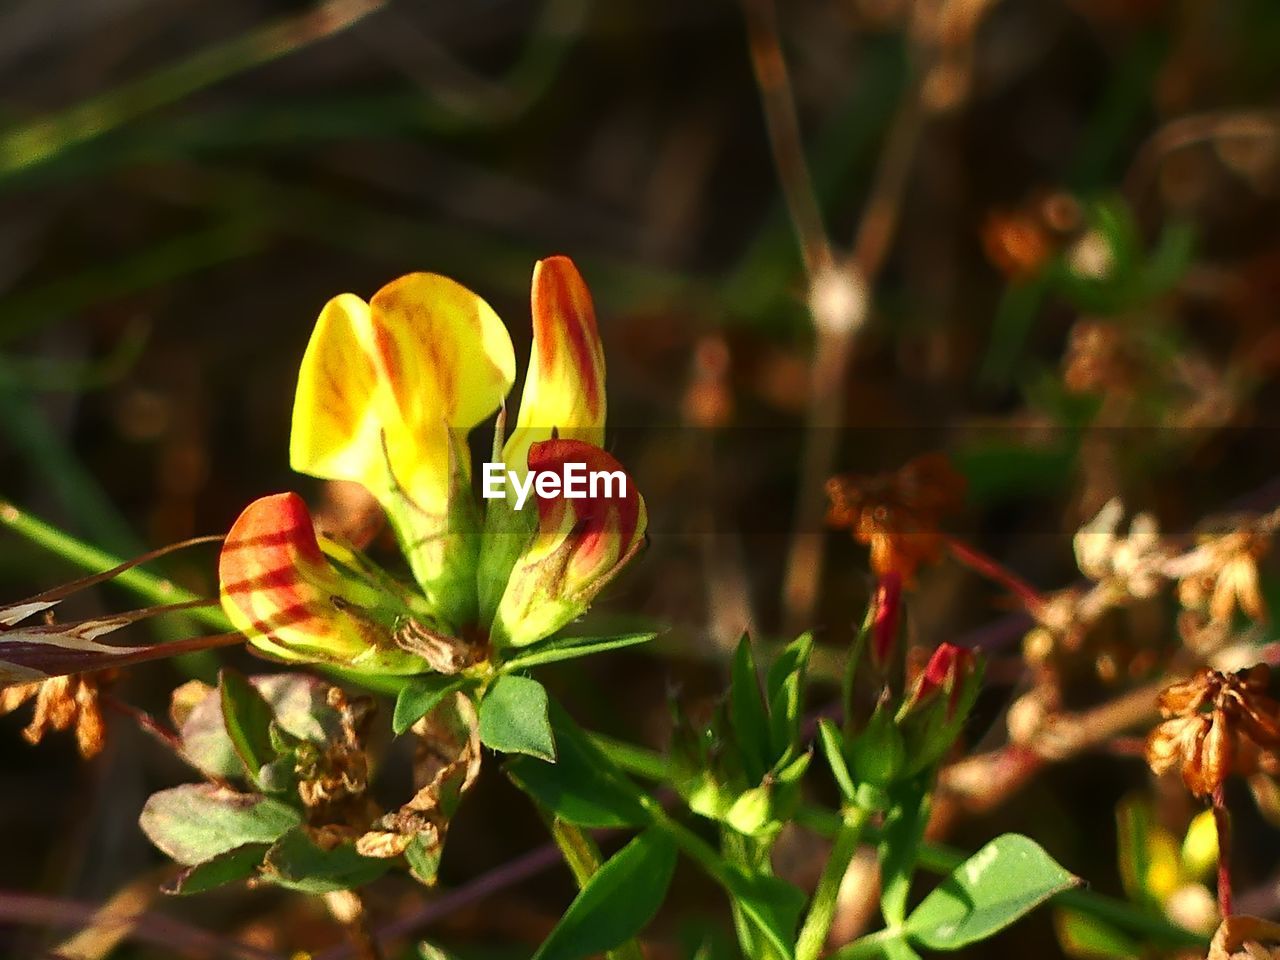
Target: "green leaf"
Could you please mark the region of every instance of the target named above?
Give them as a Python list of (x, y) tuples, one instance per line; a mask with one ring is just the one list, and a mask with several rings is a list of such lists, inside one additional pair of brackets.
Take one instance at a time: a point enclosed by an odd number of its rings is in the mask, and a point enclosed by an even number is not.
[[(341, 732), (339, 713), (326, 702), (330, 685), (310, 675), (282, 673), (251, 676), (248, 681), (268, 703), (279, 727), (289, 735), (320, 746)], [(206, 775), (223, 780), (244, 778), (244, 768), (227, 733), (220, 692), (209, 688), (207, 695), (197, 702), (181, 725), (182, 753), (189, 762)]]
[(272, 709), (259, 691), (241, 673), (225, 667), (219, 674), (220, 702), (224, 725), (234, 751), (244, 767), (249, 782), (263, 789), (261, 770), (277, 757), (272, 745), (270, 729), (274, 716)]
[(437, 835), (429, 835), (424, 832), (415, 835), (405, 850), (404, 856), (414, 878), (423, 885), (430, 886), (435, 884), (442, 852), (442, 838)]
[(267, 843), (255, 843), (235, 848), (218, 855), (202, 863), (184, 869), (175, 877), (163, 885), (162, 891), (169, 894), (186, 895), (200, 893), (250, 876), (255, 873), (269, 847)]
[(766, 685), (769, 710), (770, 735), (773, 756), (780, 759), (799, 739), (805, 673), (812, 648), (812, 636), (806, 633), (788, 645), (770, 668)]
[(357, 852), (353, 843), (343, 843), (328, 851), (316, 846), (303, 829), (297, 828), (287, 832), (265, 855), (263, 878), (283, 888), (314, 894), (354, 888), (368, 883), (385, 873), (392, 865), (392, 860), (364, 857)]
[(765, 756), (769, 741), (769, 721), (762, 698), (759, 680), (749, 638), (745, 633), (740, 639), (733, 662), (730, 695), (730, 715), (748, 783), (753, 785), (760, 783), (765, 773), (772, 765), (773, 758)]
[(258, 794), (246, 794), (210, 784), (186, 784), (153, 794), (146, 802), (139, 819), (141, 828), (154, 845), (180, 864), (197, 865), (246, 844), (273, 842), (302, 821), (299, 812), (286, 804)]
[(657, 632), (642, 632), (608, 637), (573, 637), (553, 639), (525, 649), (518, 655), (504, 663), (501, 668), (504, 674), (540, 665), (577, 658), (638, 645), (649, 642), (657, 636)]
[(638, 934), (649, 922), (661, 906), (674, 871), (677, 853), (676, 845), (663, 831), (651, 829), (640, 834), (601, 866), (589, 879), (535, 955), (533, 960), (579, 960), (617, 947)]
[(911, 946), (908, 942), (902, 939), (894, 938), (883, 942), (883, 953), (885, 960), (921, 960), (920, 956)]
[(1035, 841), (1019, 834), (1005, 834), (990, 842), (953, 871), (911, 914), (903, 928), (915, 945), (940, 950), (953, 950), (986, 938), (1003, 929), (1052, 896), (1079, 884), (1080, 880), (1061, 868)]
[(881, 908), (886, 924), (891, 927), (901, 926), (904, 922), (910, 885), (915, 869), (919, 848), (929, 816), (930, 798), (926, 782), (915, 781), (895, 790), (892, 795), (893, 806), (888, 812), (882, 829), (879, 856), (881, 868)]
[(803, 891), (794, 885), (775, 876), (747, 872), (731, 864), (727, 871), (727, 886), (733, 896), (735, 903), (769, 941), (772, 947), (783, 957), (791, 957), (799, 920), (807, 899)]
[(1055, 927), (1060, 944), (1065, 954), (1078, 960), (1124, 960), (1142, 955), (1141, 944), (1099, 918), (1076, 911), (1058, 910), (1054, 914)]
[(647, 825), (652, 818), (641, 801), (641, 791), (595, 744), (591, 743), (557, 704), (551, 703), (550, 714), (558, 755), (556, 764), (549, 764), (526, 757), (513, 757), (505, 766), (505, 772), (516, 785), (554, 815), (573, 825), (585, 827), (619, 827)]
[(843, 754), (843, 739), (838, 729), (830, 719), (825, 718), (819, 721), (819, 743), (831, 769), (837, 785), (845, 802), (849, 803), (853, 801), (857, 791)]
[(473, 682), (471, 678), (438, 674), (429, 674), (411, 679), (400, 691), (396, 699), (392, 723), (394, 734), (399, 736), (438, 705), (445, 697), (464, 688)]
[(548, 715), (548, 697), (545, 689), (539, 682), (526, 677), (506, 675), (497, 678), (482, 700), (479, 712), (479, 729), (482, 742), (490, 748), (501, 752), (526, 754), (553, 763), (556, 759), (556, 746)]

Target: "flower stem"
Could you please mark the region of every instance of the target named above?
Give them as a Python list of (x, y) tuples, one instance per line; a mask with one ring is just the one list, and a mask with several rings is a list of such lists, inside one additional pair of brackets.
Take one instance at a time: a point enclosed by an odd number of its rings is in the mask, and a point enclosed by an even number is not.
[(1212, 793), (1212, 806), (1218, 841), (1218, 855), (1217, 888), (1219, 910), (1223, 921), (1232, 916), (1231, 826), (1230, 815), (1226, 805), (1224, 787), (1220, 784)]
[(958, 561), (983, 577), (1003, 587), (1011, 593), (1033, 614), (1044, 604), (1044, 597), (1039, 591), (998, 561), (961, 540), (951, 536), (946, 536), (946, 543), (953, 557)]
[(796, 945), (796, 960), (817, 960), (825, 944), (835, 914), (841, 884), (859, 844), (868, 819), (867, 811), (854, 807), (845, 811), (830, 854), (816, 889)]

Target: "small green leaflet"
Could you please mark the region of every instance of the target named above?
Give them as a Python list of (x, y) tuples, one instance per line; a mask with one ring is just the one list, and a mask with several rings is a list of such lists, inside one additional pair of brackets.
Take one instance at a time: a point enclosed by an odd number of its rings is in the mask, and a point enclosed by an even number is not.
[(454, 675), (429, 674), (419, 677), (415, 677), (402, 687), (397, 696), (392, 720), (393, 732), (398, 736), (402, 734), (433, 709), (449, 694), (462, 690), (474, 682), (471, 678)]
[(548, 716), (548, 698), (545, 688), (535, 680), (522, 676), (505, 675), (499, 677), (488, 690), (481, 703), (479, 711), (479, 727), (481, 740), (487, 746), (499, 752), (526, 754), (551, 763), (556, 760), (556, 747)]
[(273, 842), (302, 821), (300, 813), (288, 805), (257, 794), (245, 794), (210, 784), (186, 784), (153, 794), (146, 803), (139, 818), (141, 828), (155, 846), (179, 863), (187, 865), (201, 864), (245, 844)]
[(640, 632), (607, 637), (571, 637), (549, 640), (525, 650), (502, 665), (502, 672), (508, 673), (544, 664), (577, 658), (638, 645), (649, 642), (657, 636), (657, 632)]

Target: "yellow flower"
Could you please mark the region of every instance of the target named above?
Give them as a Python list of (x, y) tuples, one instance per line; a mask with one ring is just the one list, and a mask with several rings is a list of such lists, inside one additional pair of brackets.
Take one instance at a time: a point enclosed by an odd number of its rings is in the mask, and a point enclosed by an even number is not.
[[(302, 501), (291, 494), (257, 501), (238, 519), (222, 555), (223, 603), (235, 623), (260, 648), (276, 657), (341, 663), (374, 672), (407, 673), (434, 668), (449, 673), (482, 657), (485, 644), (523, 645), (548, 636), (576, 617), (637, 550), (645, 529), (644, 503), (629, 481), (602, 501), (538, 496), (526, 511), (507, 499), (488, 500), (484, 518), (472, 492), (468, 432), (500, 409), (515, 378), (514, 352), (506, 329), (488, 304), (452, 279), (416, 272), (384, 286), (368, 302), (348, 293), (329, 301), (320, 316), (304, 356), (294, 404), (290, 459), (294, 469), (320, 478), (358, 482), (377, 498), (391, 521), (423, 595), (403, 596), (360, 556), (330, 540), (317, 540)], [(503, 446), (501, 417), (494, 449), (502, 448), (503, 469), (519, 481), (530, 471), (561, 470), (568, 454), (591, 469), (622, 470), (602, 449), (605, 422), (604, 359), (590, 294), (570, 259), (554, 256), (535, 265), (531, 299), (534, 339), (518, 420)]]

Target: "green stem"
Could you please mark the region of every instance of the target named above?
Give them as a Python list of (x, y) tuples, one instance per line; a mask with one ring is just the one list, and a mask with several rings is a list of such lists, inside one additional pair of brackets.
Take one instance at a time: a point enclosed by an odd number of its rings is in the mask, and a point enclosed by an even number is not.
[(856, 806), (845, 811), (834, 839), (834, 844), (814, 894), (796, 945), (796, 960), (817, 960), (825, 944), (835, 913), (841, 884), (860, 842), (869, 817), (868, 812)]
[[(0, 524), (37, 545), (81, 568), (95, 573), (121, 564), (121, 558), (91, 545), (4, 501), (0, 501)], [(135, 567), (119, 574), (113, 582), (140, 597), (155, 604), (171, 604), (202, 600), (199, 595), (178, 586), (168, 579)], [(216, 630), (225, 632), (234, 629), (220, 608), (214, 606), (190, 608), (184, 615)]]

